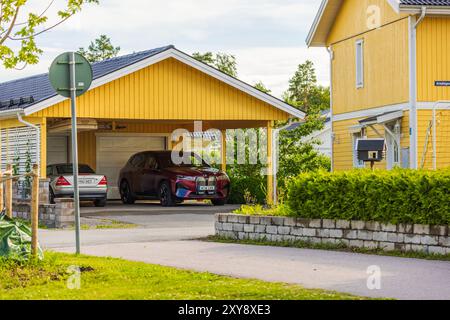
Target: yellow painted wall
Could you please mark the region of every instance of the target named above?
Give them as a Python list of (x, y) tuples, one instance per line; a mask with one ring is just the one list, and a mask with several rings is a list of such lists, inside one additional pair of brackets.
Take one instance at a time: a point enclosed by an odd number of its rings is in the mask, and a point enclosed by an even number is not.
[(369, 30), (367, 21), (372, 15), (367, 13), (371, 6), (376, 6), (380, 9), (381, 25), (385, 25), (404, 17), (404, 15), (400, 15), (395, 12), (386, 0), (344, 0), (339, 13), (335, 20), (333, 27), (328, 37), (327, 44), (332, 44), (365, 32)]
[[(333, 122), (333, 131), (335, 135), (333, 150), (333, 163), (335, 171), (349, 170), (353, 169), (353, 144), (352, 135), (349, 129), (351, 127), (359, 124), (358, 121), (364, 118), (360, 118), (358, 119), (353, 119)], [(405, 148), (409, 146), (409, 115), (406, 111), (401, 123), (402, 129), (401, 147)], [(367, 128), (367, 138), (380, 138), (380, 136), (371, 128)], [(378, 132), (384, 137), (385, 132), (383, 127), (379, 125), (374, 126)], [(381, 169), (386, 169), (386, 161), (376, 164), (376, 168)]]
[(417, 32), (417, 63), (418, 85), (418, 101), (422, 101), (429, 102), (441, 100), (450, 100), (450, 87), (435, 87), (435, 81), (450, 81), (450, 18), (432, 17), (424, 20), (419, 26)]
[[(408, 20), (404, 19), (383, 27), (333, 45), (334, 59), (332, 64), (333, 72), (333, 114), (339, 114), (390, 105), (404, 103), (409, 101), (409, 63), (408, 34)], [(364, 38), (364, 88), (356, 88), (356, 41)]]
[[(436, 128), (437, 144), (437, 164), (438, 168), (446, 168), (450, 167), (450, 110), (437, 110), (437, 124)], [(433, 145), (432, 130), (429, 136), (428, 142), (426, 144), (428, 128), (432, 119), (432, 110), (418, 110), (418, 137), (419, 167), (421, 166), (423, 157), (425, 160), (424, 165), (424, 169), (433, 169)]]
[[(290, 116), (284, 112), (247, 94), (174, 59), (170, 58), (95, 89), (79, 98), (79, 117), (105, 119), (196, 120), (285, 120)], [(70, 117), (69, 101), (66, 101), (35, 114), (44, 117)]]

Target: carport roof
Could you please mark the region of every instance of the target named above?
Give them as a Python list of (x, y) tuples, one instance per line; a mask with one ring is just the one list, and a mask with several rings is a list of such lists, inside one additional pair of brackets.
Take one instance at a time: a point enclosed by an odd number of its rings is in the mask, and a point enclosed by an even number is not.
[[(301, 111), (279, 99), (261, 91), (246, 83), (230, 76), (210, 66), (196, 60), (190, 56), (176, 49), (173, 45), (167, 46), (122, 56), (106, 60), (92, 64), (94, 79), (91, 89), (95, 88), (138, 70), (152, 64), (168, 58), (172, 58), (177, 59), (236, 88), (249, 94), (297, 118), (304, 118), (305, 114)], [(55, 93), (49, 81), (48, 73), (2, 83), (0, 83), (0, 117), (7, 117), (16, 112), (24, 112), (26, 116), (51, 106), (66, 99)]]
[[(47, 73), (2, 83), (0, 83), (0, 111), (15, 109), (26, 109), (34, 104), (55, 96), (57, 96), (49, 81), (48, 73)], [(94, 76), (94, 80), (133, 64), (174, 47), (172, 45), (123, 56), (105, 60), (101, 62), (93, 63), (92, 66)], [(32, 97), (32, 99), (23, 99), (28, 98)]]

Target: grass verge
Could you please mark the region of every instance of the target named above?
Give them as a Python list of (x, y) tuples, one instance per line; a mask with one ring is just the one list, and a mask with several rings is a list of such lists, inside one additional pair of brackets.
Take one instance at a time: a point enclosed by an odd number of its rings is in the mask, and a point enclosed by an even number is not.
[[(299, 286), (253, 280), (238, 279), (210, 274), (185, 271), (172, 268), (118, 259), (71, 255), (48, 252), (44, 261), (31, 263), (20, 263), (7, 260), (0, 260), (0, 300), (9, 300), (13, 299), (26, 300), (65, 300), (69, 299), (84, 300), (204, 300), (238, 300), (242, 299), (259, 300), (360, 300), (364, 298), (329, 291), (305, 289)], [(69, 290), (67, 284), (71, 277), (71, 266), (77, 266), (81, 272), (81, 288), (77, 290)]]
[(409, 258), (429, 260), (450, 261), (450, 255), (430, 254), (419, 252), (384, 251), (380, 249), (370, 249), (349, 247), (344, 244), (316, 244), (309, 242), (300, 241), (290, 242), (286, 241), (282, 242), (274, 242), (262, 240), (236, 240), (215, 236), (211, 236), (203, 240), (214, 242), (225, 243), (230, 243), (250, 245), (282, 247), (322, 250), (345, 252), (376, 255), (385, 256), (392, 256), (405, 258)]

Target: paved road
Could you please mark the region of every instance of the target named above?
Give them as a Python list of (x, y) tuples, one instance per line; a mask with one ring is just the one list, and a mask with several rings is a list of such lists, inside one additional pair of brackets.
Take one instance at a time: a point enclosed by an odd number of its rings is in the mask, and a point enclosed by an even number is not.
[[(115, 215), (110, 212), (105, 216), (101, 212), (89, 213), (118, 220), (140, 224), (139, 228), (127, 230), (91, 230), (82, 232), (83, 253), (100, 256), (109, 256), (199, 271), (207, 271), (218, 274), (246, 278), (257, 278), (263, 280), (299, 284), (309, 288), (320, 288), (373, 297), (385, 297), (401, 299), (450, 299), (450, 262), (444, 262), (419, 260), (324, 251), (211, 243), (193, 240), (213, 234), (213, 214), (204, 212), (213, 209), (196, 207), (196, 211), (184, 214), (179, 211), (167, 213), (143, 214), (139, 212), (124, 213), (120, 210)], [(63, 252), (73, 252), (74, 231), (46, 231), (41, 231), (41, 240), (45, 248)], [(368, 290), (367, 285), (367, 269), (371, 266), (381, 267), (381, 290)]]

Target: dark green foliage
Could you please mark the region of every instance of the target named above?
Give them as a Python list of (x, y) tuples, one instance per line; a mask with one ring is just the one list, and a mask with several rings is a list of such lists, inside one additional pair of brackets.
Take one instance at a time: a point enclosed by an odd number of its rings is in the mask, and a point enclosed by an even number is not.
[(239, 175), (232, 172), (234, 171), (230, 171), (229, 174), (231, 181), (232, 188), (231, 195), (228, 202), (230, 204), (261, 204), (265, 203), (266, 199), (266, 177), (259, 174), (255, 173), (248, 175)]
[(116, 47), (112, 44), (111, 40), (108, 36), (104, 35), (100, 35), (100, 37), (96, 39), (89, 45), (88, 50), (81, 48), (79, 49), (78, 53), (85, 57), (88, 61), (92, 63), (97, 62), (116, 57), (119, 53), (121, 49), (120, 47)]
[(304, 173), (293, 179), (289, 182), (286, 202), (290, 215), (308, 218), (339, 219), (353, 220), (376, 221), (395, 224), (404, 223), (440, 225), (450, 225), (450, 170), (432, 171), (418, 171), (397, 169), (392, 171), (382, 171), (356, 170), (347, 172), (329, 173), (323, 171)]

